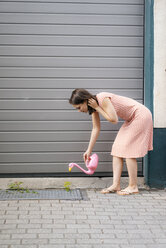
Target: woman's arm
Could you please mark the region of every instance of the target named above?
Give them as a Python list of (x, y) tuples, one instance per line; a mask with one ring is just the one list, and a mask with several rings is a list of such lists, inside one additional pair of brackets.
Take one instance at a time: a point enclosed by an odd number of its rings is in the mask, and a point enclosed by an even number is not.
[(84, 160), (86, 163), (87, 158), (89, 160), (90, 155), (92, 151), (97, 139), (100, 132), (100, 118), (98, 112), (93, 112), (92, 115), (92, 120), (93, 126), (90, 139), (87, 151), (84, 154)]
[(95, 100), (93, 99), (91, 99), (88, 101), (90, 106), (93, 108), (94, 108), (106, 119), (111, 122), (115, 124), (118, 122), (118, 117), (116, 113), (115, 109), (110, 100), (107, 96), (106, 99), (105, 97), (102, 103), (102, 108), (98, 105), (97, 104)]

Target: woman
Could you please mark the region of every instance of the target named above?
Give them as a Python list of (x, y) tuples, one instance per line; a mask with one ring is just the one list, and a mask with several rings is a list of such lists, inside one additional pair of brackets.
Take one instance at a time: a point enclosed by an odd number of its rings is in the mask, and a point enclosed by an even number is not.
[[(90, 93), (84, 89), (75, 89), (72, 93), (69, 103), (80, 112), (90, 113), (92, 116), (93, 127), (88, 148), (84, 154), (84, 161), (89, 160), (90, 155), (94, 146), (100, 131), (100, 119), (99, 114), (101, 114), (105, 119), (114, 124), (118, 123), (118, 117), (122, 118), (125, 121), (119, 131), (117, 135), (113, 144), (111, 154), (113, 157), (113, 183), (110, 187), (106, 188), (101, 191), (103, 194), (116, 192), (120, 195), (126, 195), (139, 193), (137, 182), (137, 163), (136, 158), (143, 157), (147, 154), (148, 151), (153, 150), (153, 125), (151, 112), (143, 105), (134, 100), (130, 98), (121, 96), (107, 92), (101, 92), (95, 96)], [(123, 159), (126, 159), (127, 168), (129, 177), (129, 184), (127, 188), (120, 190), (120, 179), (123, 167)]]

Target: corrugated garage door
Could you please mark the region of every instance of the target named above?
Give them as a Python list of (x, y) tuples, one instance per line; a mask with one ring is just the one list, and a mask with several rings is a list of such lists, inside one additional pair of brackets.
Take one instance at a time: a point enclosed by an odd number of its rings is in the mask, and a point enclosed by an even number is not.
[[(67, 103), (73, 89), (81, 87), (87, 89), (94, 94), (103, 91), (108, 91), (133, 98), (143, 103), (143, 30), (144, 4), (143, 0), (68, 0), (62, 1), (46, 0), (7, 1), (0, 1), (0, 125), (0, 170), (1, 176), (18, 176), (22, 173), (34, 175), (57, 175), (84, 176), (83, 172), (77, 175), (78, 169), (73, 169), (73, 174), (68, 174), (68, 163), (74, 161), (83, 166), (83, 153), (87, 148), (92, 126), (90, 115), (79, 113)], [(116, 126), (102, 119), (101, 132), (94, 150), (99, 155), (100, 163), (95, 176), (111, 176), (112, 168), (110, 152), (112, 143), (121, 124), (122, 119)], [(138, 159), (139, 165), (139, 174), (142, 174), (142, 161)]]

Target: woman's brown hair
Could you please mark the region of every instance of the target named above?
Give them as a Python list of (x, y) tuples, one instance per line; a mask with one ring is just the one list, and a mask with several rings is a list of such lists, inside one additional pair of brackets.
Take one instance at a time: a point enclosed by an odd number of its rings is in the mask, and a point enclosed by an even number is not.
[(91, 93), (84, 89), (83, 89), (77, 88), (79, 89), (76, 89), (73, 91), (71, 96), (69, 100), (69, 103), (73, 105), (76, 105), (84, 103), (85, 101), (87, 102), (88, 110), (88, 111), (90, 115), (94, 112), (96, 111), (96, 110), (88, 105), (88, 100), (91, 98), (95, 99), (98, 104), (98, 102), (96, 96), (91, 94)]

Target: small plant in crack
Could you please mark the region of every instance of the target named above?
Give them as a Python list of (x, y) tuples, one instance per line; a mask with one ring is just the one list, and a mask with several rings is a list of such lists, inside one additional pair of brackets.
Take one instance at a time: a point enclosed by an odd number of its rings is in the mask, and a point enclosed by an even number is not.
[(70, 190), (70, 188), (71, 182), (65, 182), (64, 185), (66, 191), (69, 192)]
[(8, 185), (8, 190), (7, 188), (6, 192), (10, 192), (14, 191), (22, 193), (33, 193), (37, 194), (39, 193), (33, 190), (31, 192), (30, 190), (21, 186), (22, 183), (23, 185), (23, 182), (14, 182)]

